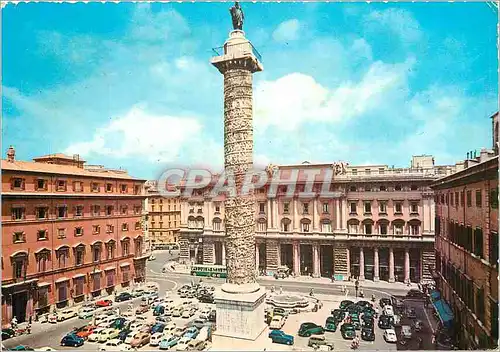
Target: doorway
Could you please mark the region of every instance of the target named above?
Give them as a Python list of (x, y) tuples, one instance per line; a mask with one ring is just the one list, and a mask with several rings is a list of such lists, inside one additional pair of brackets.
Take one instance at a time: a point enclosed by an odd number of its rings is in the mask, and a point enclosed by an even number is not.
[(26, 313), (28, 298), (28, 294), (27, 290), (22, 292), (14, 293), (12, 296), (12, 301), (13, 317), (15, 316), (18, 322), (18, 323), (22, 323), (26, 321)]
[(322, 277), (326, 277), (331, 278), (333, 274), (334, 263), (333, 260), (333, 246), (331, 245), (324, 245), (320, 246), (320, 259), (321, 257), (320, 266), (320, 274)]
[(293, 249), (292, 244), (281, 244), (280, 247), (280, 252), (281, 266), (287, 266), (289, 270), (293, 270)]

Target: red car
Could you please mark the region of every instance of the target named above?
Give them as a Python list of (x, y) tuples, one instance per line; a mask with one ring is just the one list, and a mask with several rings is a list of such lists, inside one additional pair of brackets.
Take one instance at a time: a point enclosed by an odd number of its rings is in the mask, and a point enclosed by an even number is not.
[(107, 307), (112, 305), (113, 303), (113, 301), (108, 299), (103, 299), (105, 300), (100, 300), (95, 303), (96, 307)]
[(89, 326), (86, 326), (81, 330), (76, 333), (77, 336), (82, 338), (86, 340), (87, 339), (89, 335), (93, 333), (93, 331), (96, 327), (92, 325), (87, 325)]

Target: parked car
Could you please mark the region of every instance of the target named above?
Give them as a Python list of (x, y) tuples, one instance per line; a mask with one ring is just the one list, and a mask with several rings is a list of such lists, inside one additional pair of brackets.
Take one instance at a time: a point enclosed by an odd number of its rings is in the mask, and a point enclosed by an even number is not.
[(106, 328), (96, 327), (88, 337), (88, 341), (93, 342), (97, 342), (100, 334), (102, 330), (103, 331), (107, 329)]
[(112, 305), (113, 303), (113, 301), (109, 299), (104, 299), (96, 302), (96, 307), (108, 307)]
[(164, 334), (170, 334), (174, 332), (176, 328), (176, 323), (174, 322), (168, 322), (164, 328), (163, 333)]
[(203, 319), (208, 320), (211, 310), (207, 308), (203, 309), (200, 313), (200, 318)]
[(122, 340), (120, 341), (125, 341), (126, 338), (128, 334), (129, 334), (133, 331), (129, 329), (124, 329), (120, 331), (118, 335), (118, 339)]
[(13, 329), (9, 328), (4, 328), (6, 329), (2, 329), (2, 340), (5, 340), (14, 337), (16, 333), (15, 332)]
[(193, 316), (196, 312), (196, 309), (192, 308), (188, 309), (187, 309), (183, 311), (181, 316), (183, 317), (181, 318), (189, 318)]
[(333, 309), (331, 312), (332, 317), (334, 318), (337, 323), (343, 321), (345, 317), (345, 311), (344, 311), (340, 309)]
[(136, 310), (136, 314), (143, 314), (149, 311), (149, 306), (147, 305), (141, 304)]
[(388, 329), (392, 328), (394, 324), (394, 320), (393, 317), (385, 315), (381, 315), (378, 321), (378, 327), (382, 329)]
[(152, 326), (151, 331), (152, 334), (157, 333), (163, 333), (165, 326), (165, 324), (161, 323), (156, 323)]
[(140, 332), (138, 331), (131, 331), (126, 337), (124, 341), (125, 344), (130, 344), (135, 339), (136, 335), (140, 334)]
[(396, 315), (393, 316), (394, 320), (393, 326), (397, 327), (401, 326), (401, 316), (396, 314)]
[(192, 350), (198, 351), (202, 351), (206, 348), (207, 342), (205, 341), (196, 340), (192, 340), (188, 343), (187, 350), (190, 351), (194, 351)]
[(269, 338), (271, 338), (272, 342), (281, 344), (292, 345), (294, 344), (294, 337), (291, 335), (286, 334), (281, 330), (274, 330), (269, 333)]
[(78, 347), (83, 346), (84, 342), (84, 339), (74, 334), (67, 334), (61, 339), (60, 344), (61, 346), (65, 346)]
[(386, 329), (384, 332), (383, 336), (385, 341), (388, 342), (392, 343), (396, 343), (397, 341), (397, 337), (395, 332), (394, 329)]
[(325, 329), (326, 331), (335, 332), (337, 329), (337, 320), (332, 316), (328, 316), (325, 323)]
[(379, 300), (379, 304), (382, 308), (386, 305), (391, 305), (392, 303), (391, 299), (389, 298), (384, 297)]
[(58, 315), (57, 313), (53, 313), (48, 316), (47, 321), (52, 324), (54, 324), (58, 322)]
[(135, 347), (139, 348), (143, 346), (148, 344), (150, 340), (150, 334), (148, 333), (143, 333), (141, 332), (134, 336), (134, 339), (130, 342), (130, 346), (134, 348)]
[(82, 329), (80, 331), (76, 332), (76, 335), (81, 338), (86, 339), (93, 333), (94, 329), (96, 329), (96, 326), (91, 325), (87, 325)]
[(165, 324), (171, 321), (172, 319), (170, 317), (163, 315), (159, 316), (155, 316), (157, 317), (155, 318), (157, 322), (160, 322)]
[(214, 310), (212, 310), (209, 315), (208, 320), (211, 322), (215, 323), (216, 321), (216, 311)]
[[(9, 350), (11, 351), (34, 351), (34, 349), (30, 347), (22, 345), (19, 345), (11, 349)], [(4, 349), (2, 346), (2, 350)]]
[(346, 308), (348, 307), (354, 304), (355, 303), (349, 300), (342, 300), (340, 304), (339, 309), (344, 310), (348, 309)]
[(324, 345), (331, 346), (333, 350), (334, 342), (332, 341), (327, 340), (325, 336), (311, 336), (308, 341), (308, 346), (313, 348), (318, 347)]
[(187, 331), (187, 327), (183, 326), (177, 326), (173, 332), (173, 335), (181, 337), (179, 336), (181, 336)]
[(345, 323), (341, 325), (341, 334), (344, 339), (349, 339), (353, 340), (356, 335), (355, 328), (352, 324), (347, 324)]
[(99, 332), (98, 341), (99, 342), (105, 342), (109, 340), (117, 338), (119, 333), (119, 330), (108, 328), (109, 329), (105, 329)]
[(390, 316), (390, 317), (394, 316), (394, 311), (392, 305), (385, 305), (383, 308), (382, 313), (383, 315)]
[(407, 292), (406, 297), (411, 298), (424, 298), (425, 296), (425, 294), (421, 291), (417, 289), (411, 289)]
[(166, 350), (171, 348), (175, 346), (180, 339), (180, 337), (179, 336), (169, 335), (165, 336), (165, 334), (159, 344), (159, 349), (162, 350)]
[(281, 329), (283, 326), (285, 322), (285, 317), (280, 315), (274, 315), (269, 325), (269, 328), (272, 329)]
[(175, 350), (178, 351), (183, 351), (187, 350), (189, 342), (193, 339), (187, 336), (182, 336), (184, 337), (180, 338), (175, 347)]
[(375, 334), (373, 328), (372, 326), (372, 328), (364, 326), (361, 330), (361, 339), (367, 341), (374, 341), (375, 339)]
[(302, 323), (299, 329), (298, 334), (299, 336), (304, 337), (308, 337), (314, 334), (315, 335), (319, 335), (324, 334), (324, 330), (322, 326), (316, 324), (311, 322), (305, 322), (307, 323)]
[(154, 347), (159, 346), (159, 344), (163, 337), (163, 333), (159, 332), (157, 332), (152, 334), (149, 343), (149, 345)]
[(410, 340), (412, 337), (412, 331), (410, 326), (408, 325), (403, 325), (401, 328), (401, 330), (400, 335), (402, 339), (405, 339)]
[(122, 292), (116, 296), (115, 301), (116, 302), (121, 302), (131, 300), (133, 297), (131, 293), (129, 292)]
[(57, 321), (62, 321), (75, 317), (79, 316), (78, 315), (77, 311), (76, 311), (72, 309), (61, 310), (57, 315)]
[(104, 344), (99, 347), (99, 351), (130, 351), (131, 347), (123, 342), (122, 340), (118, 339), (111, 339)]
[(143, 295), (144, 295), (145, 290), (142, 288), (136, 288), (136, 290), (135, 288), (133, 292), (132, 290), (132, 296), (135, 297), (139, 297)]
[(84, 307), (78, 311), (78, 317), (81, 319), (86, 319), (90, 318), (94, 316), (95, 310), (94, 308)]
[(206, 319), (198, 318), (199, 319), (195, 319), (192, 324), (194, 326), (198, 329), (204, 328), (202, 327), (205, 326), (206, 322)]
[(199, 332), (199, 331), (196, 327), (192, 326), (187, 329), (183, 335), (183, 337), (188, 337), (192, 339), (196, 338)]

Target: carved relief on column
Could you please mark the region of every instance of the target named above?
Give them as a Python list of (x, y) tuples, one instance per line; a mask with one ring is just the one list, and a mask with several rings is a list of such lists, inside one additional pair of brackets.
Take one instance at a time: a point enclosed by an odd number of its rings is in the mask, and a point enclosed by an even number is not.
[(363, 247), (360, 247), (360, 254), (359, 273), (359, 279), (360, 281), (364, 281), (365, 278), (364, 273), (365, 268), (364, 257), (364, 251)]
[(278, 266), (278, 242), (275, 240), (267, 240), (266, 243), (266, 271), (270, 271), (272, 272), (276, 271), (276, 270)]
[(377, 282), (379, 281), (379, 255), (378, 248), (375, 247), (374, 250), (374, 281)]
[(391, 247), (389, 247), (389, 282), (391, 283), (395, 282), (394, 271), (394, 257), (393, 248)]

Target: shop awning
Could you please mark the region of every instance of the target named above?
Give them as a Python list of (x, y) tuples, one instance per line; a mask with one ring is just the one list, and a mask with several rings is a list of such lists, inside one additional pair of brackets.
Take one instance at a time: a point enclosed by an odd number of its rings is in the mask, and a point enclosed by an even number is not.
[(451, 310), (449, 306), (444, 300), (440, 299), (440, 300), (435, 301), (432, 303), (440, 319), (444, 326), (449, 326), (450, 324), (453, 320), (453, 313)]

